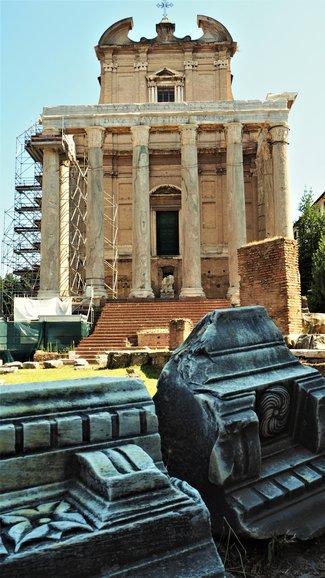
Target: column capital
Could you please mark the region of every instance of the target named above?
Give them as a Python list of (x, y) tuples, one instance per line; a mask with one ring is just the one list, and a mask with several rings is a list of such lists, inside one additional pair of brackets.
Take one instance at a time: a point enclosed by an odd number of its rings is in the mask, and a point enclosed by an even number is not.
[(227, 142), (227, 144), (233, 144), (242, 143), (242, 133), (243, 127), (242, 123), (238, 122), (235, 122), (224, 125), (224, 129)]
[(104, 141), (106, 128), (99, 126), (93, 126), (91, 127), (86, 128), (86, 131), (88, 139), (88, 148), (102, 148)]
[(289, 127), (287, 123), (278, 123), (278, 124), (270, 126), (269, 131), (271, 135), (272, 139), (272, 144), (280, 143), (289, 144)]
[(196, 145), (198, 125), (196, 124), (186, 124), (182, 125), (179, 125), (179, 129), (181, 138), (181, 145)]
[(150, 126), (146, 125), (138, 125), (131, 127), (132, 141), (133, 146), (142, 146), (140, 145), (148, 146), (149, 138)]

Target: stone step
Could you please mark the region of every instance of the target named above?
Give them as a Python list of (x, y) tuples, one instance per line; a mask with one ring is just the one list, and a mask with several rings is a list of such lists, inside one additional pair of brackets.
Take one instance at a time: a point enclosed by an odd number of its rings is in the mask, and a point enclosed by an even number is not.
[(207, 313), (215, 309), (229, 308), (230, 304), (227, 300), (213, 299), (198, 299), (185, 301), (172, 300), (160, 301), (117, 301), (106, 303), (98, 320), (95, 329), (91, 335), (83, 339), (77, 348), (77, 353), (91, 362), (95, 361), (96, 354), (104, 351), (115, 350), (126, 350), (131, 347), (125, 343), (130, 342), (132, 349), (136, 350), (137, 344), (137, 331), (144, 329), (167, 328), (171, 319), (180, 318), (186, 318), (191, 319), (194, 325)]

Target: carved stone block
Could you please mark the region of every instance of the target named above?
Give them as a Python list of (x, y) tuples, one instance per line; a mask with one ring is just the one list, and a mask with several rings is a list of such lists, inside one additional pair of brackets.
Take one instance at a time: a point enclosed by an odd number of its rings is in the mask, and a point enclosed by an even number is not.
[(107, 577), (152, 578), (163, 577), (196, 578), (202, 576), (224, 578), (224, 569), (211, 536), (209, 514), (198, 493), (185, 482), (168, 477), (161, 458), (158, 424), (153, 403), (142, 381), (128, 378), (99, 378), (8, 386), (1, 389), (0, 438), (1, 465), (0, 530), (0, 573), (3, 578), (50, 578), (56, 576), (71, 578), (102, 578)]
[(175, 351), (161, 374), (155, 401), (162, 441), (163, 456), (171, 474), (185, 480), (198, 489), (210, 510), (214, 531), (220, 532), (224, 515), (236, 531), (249, 537), (265, 538), (288, 532), (307, 539), (325, 530), (325, 380), (317, 370), (302, 365), (285, 345), (282, 335), (262, 307), (243, 307), (211, 312), (200, 321), (184, 343)]

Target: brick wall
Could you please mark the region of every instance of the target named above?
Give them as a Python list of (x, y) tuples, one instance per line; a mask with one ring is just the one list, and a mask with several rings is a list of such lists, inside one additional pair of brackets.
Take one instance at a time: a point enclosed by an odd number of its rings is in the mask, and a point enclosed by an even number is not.
[(266, 308), (271, 318), (283, 334), (296, 333), (302, 333), (302, 323), (300, 277), (298, 267), (298, 249), (296, 240), (279, 237), (245, 245), (238, 250), (238, 260), (240, 279), (240, 300), (241, 306), (262, 305)]

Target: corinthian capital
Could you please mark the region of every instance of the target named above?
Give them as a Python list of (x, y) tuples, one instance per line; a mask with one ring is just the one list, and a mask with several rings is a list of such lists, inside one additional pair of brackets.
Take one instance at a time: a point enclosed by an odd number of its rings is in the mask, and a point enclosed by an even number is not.
[(271, 134), (272, 140), (272, 144), (278, 143), (279, 142), (283, 143), (288, 144), (289, 140), (288, 138), (289, 136), (289, 128), (287, 124), (285, 123), (279, 123), (279, 124), (271, 126), (269, 130)]
[(181, 143), (182, 147), (184, 145), (196, 145), (197, 137), (197, 132), (198, 126), (195, 124), (189, 124), (185, 125), (180, 125), (179, 129), (180, 129)]

